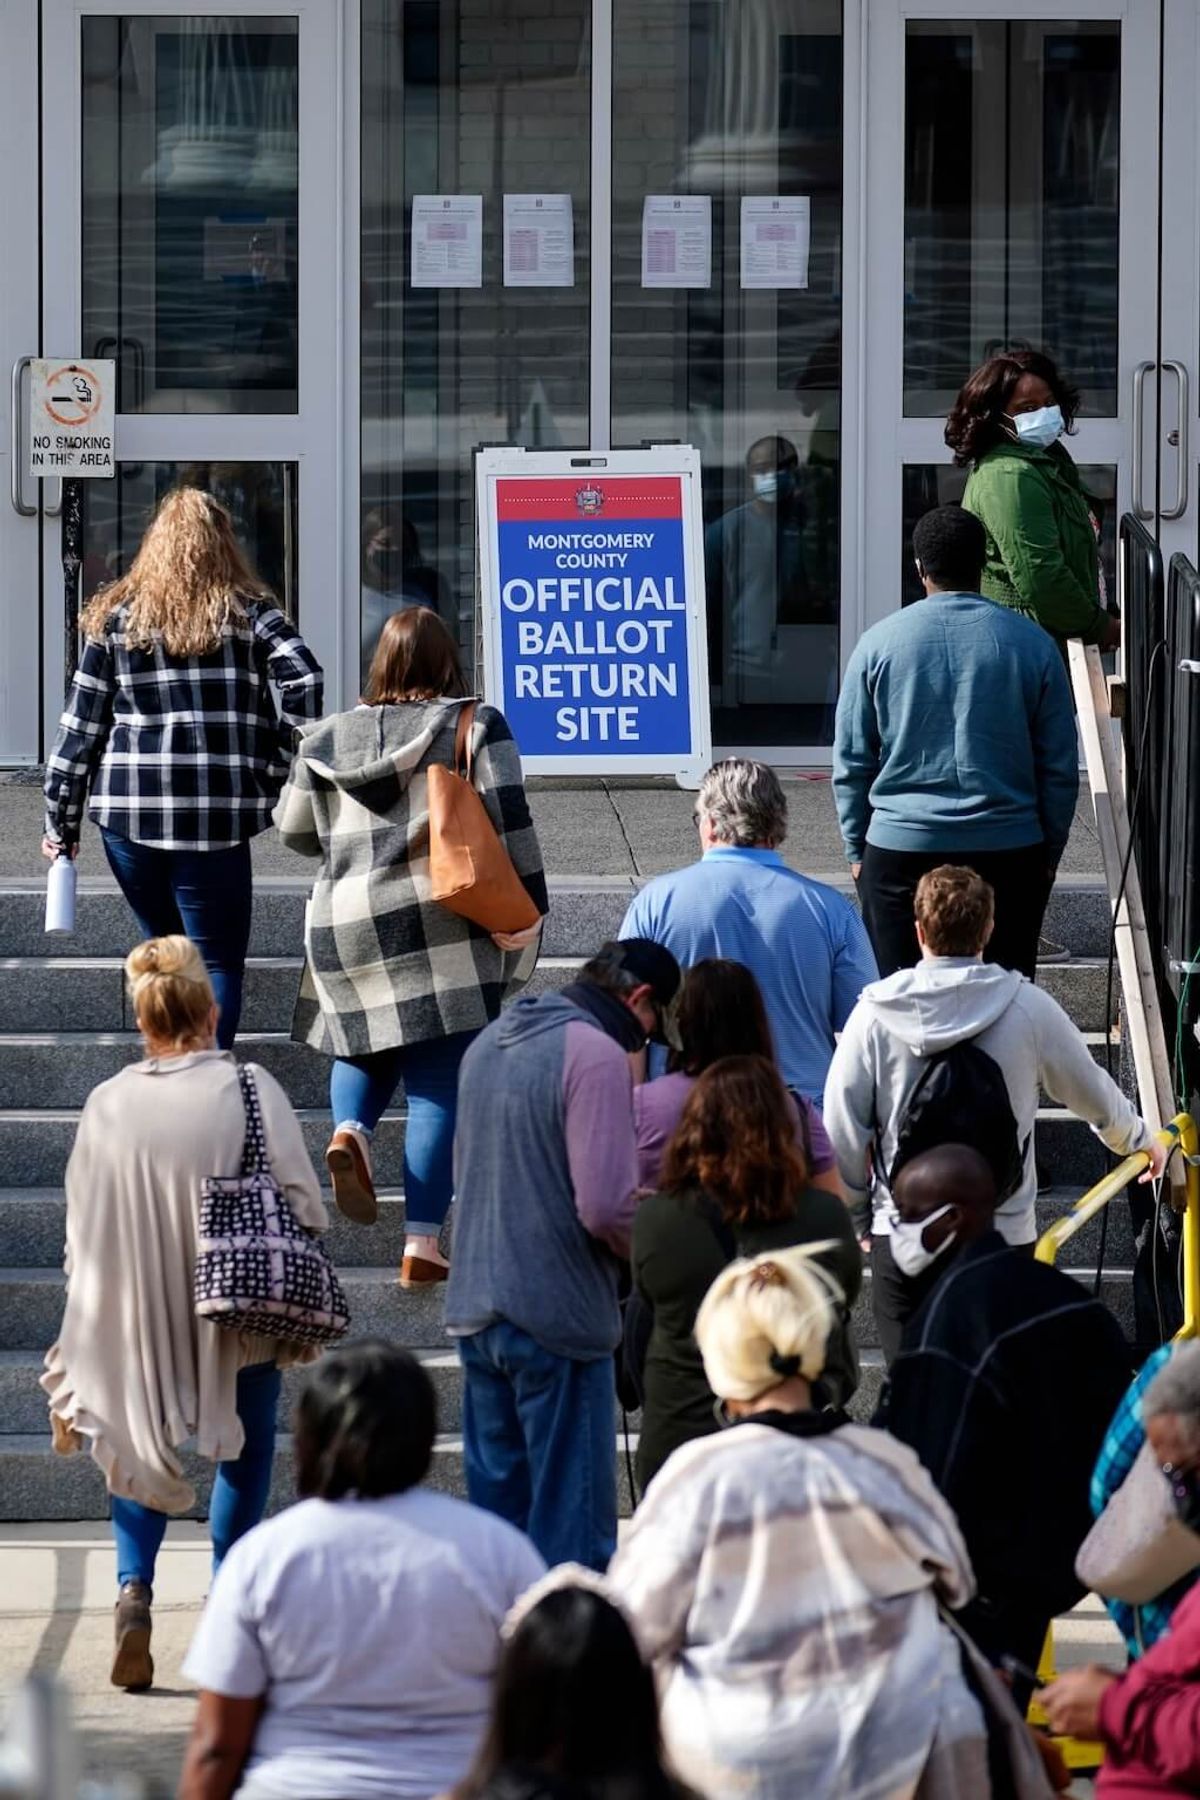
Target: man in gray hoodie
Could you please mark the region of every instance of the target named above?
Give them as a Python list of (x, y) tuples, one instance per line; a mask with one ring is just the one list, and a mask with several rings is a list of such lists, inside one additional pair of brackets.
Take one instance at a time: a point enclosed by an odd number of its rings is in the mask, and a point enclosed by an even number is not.
[(882, 1349), (889, 1365), (899, 1348), (902, 1329), (942, 1274), (935, 1257), (922, 1269), (904, 1274), (891, 1255), (894, 1204), (882, 1171), (894, 1169), (900, 1128), (911, 1095), (931, 1059), (959, 1044), (974, 1043), (997, 1064), (1007, 1090), (1023, 1158), (1023, 1178), (995, 1213), (995, 1228), (1010, 1246), (1031, 1250), (1036, 1240), (1034, 1130), (1040, 1088), (1091, 1126), (1110, 1150), (1121, 1156), (1146, 1148), (1153, 1159), (1143, 1181), (1160, 1173), (1166, 1156), (1129, 1100), (1094, 1060), (1087, 1043), (1058, 1003), (1018, 973), (982, 961), (995, 919), (991, 887), (971, 869), (943, 865), (921, 877), (914, 908), (923, 962), (865, 988), (841, 1035), (829, 1072), (823, 1114), (851, 1207), (871, 1234), (872, 1301)]
[(521, 998), (476, 1038), (461, 1066), (455, 1146), (456, 1212), (446, 1311), (447, 1329), (457, 1339), (464, 1371), (464, 1455), (469, 1499), (526, 1531), (549, 1564), (575, 1560), (603, 1572), (617, 1545), (614, 1352), (620, 1337), (617, 1260), (627, 1258), (638, 1189), (630, 1057), (639, 1057), (679, 987), (680, 970), (669, 950), (638, 938), (606, 944), (562, 993)]

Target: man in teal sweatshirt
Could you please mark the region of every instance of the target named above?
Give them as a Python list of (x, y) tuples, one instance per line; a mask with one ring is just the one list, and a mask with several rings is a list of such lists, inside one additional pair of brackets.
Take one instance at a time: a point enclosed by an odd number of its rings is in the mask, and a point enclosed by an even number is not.
[(986, 958), (1034, 979), (1041, 922), (1073, 818), (1078, 792), (1077, 738), (1069, 685), (1056, 642), (1030, 620), (979, 595), (986, 539), (979, 520), (958, 506), (927, 512), (914, 530), (914, 550), (927, 598), (870, 628), (858, 642), (846, 672), (837, 708), (833, 782), (844, 844), (882, 977), (919, 962), (912, 905), (918, 880), (928, 870), (945, 863), (974, 868), (995, 890), (995, 928)]

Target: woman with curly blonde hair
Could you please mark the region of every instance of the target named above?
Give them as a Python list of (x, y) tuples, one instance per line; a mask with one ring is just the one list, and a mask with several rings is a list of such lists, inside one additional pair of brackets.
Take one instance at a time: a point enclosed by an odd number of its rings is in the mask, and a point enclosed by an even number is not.
[(95, 595), (82, 614), (83, 648), (47, 766), (45, 856), (77, 855), (86, 800), (114, 874), (146, 937), (185, 933), (198, 945), (211, 975), (220, 1013), (218, 1042), (228, 1049), (238, 1026), (251, 907), (250, 838), (268, 826), (275, 801), (286, 778), (297, 728), (322, 712), (323, 671), (239, 547), (230, 515), (211, 494), (184, 486), (165, 495), (127, 574)]

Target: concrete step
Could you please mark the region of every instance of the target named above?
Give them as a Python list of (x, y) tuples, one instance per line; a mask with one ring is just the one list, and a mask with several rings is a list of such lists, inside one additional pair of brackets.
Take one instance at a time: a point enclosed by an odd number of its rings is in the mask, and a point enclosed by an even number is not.
[[(15, 1188), (61, 1187), (78, 1124), (78, 1107), (44, 1109), (23, 1108), (0, 1111), (0, 1186)], [(399, 1188), (403, 1180), (403, 1109), (384, 1115), (373, 1139), (373, 1167), (380, 1191)], [(327, 1109), (299, 1108), (298, 1113), (308, 1151), (318, 1172), (323, 1169), (323, 1157), (332, 1129), (332, 1118)]]
[[(0, 1023), (7, 1034), (129, 1034), (136, 1029), (119, 958), (69, 958), (45, 956), (8, 958), (0, 962)], [(247, 964), (241, 1029), (243, 1034), (289, 1033), (303, 965), (298, 957), (252, 958)], [(1042, 964), (1039, 983), (1058, 1000), (1085, 1030), (1098, 1038), (1104, 1027), (1105, 965), (1082, 957), (1065, 964)], [(584, 958), (548, 954), (541, 959), (530, 989), (534, 992), (555, 991), (576, 976)]]
[[(0, 1189), (0, 1268), (57, 1268), (61, 1265), (65, 1232), (65, 1197), (61, 1189), (28, 1187)], [(331, 1223), (324, 1241), (338, 1267), (398, 1265), (402, 1256), (405, 1233), (405, 1211), (402, 1191), (380, 1192), (380, 1217), (371, 1228), (355, 1224), (338, 1212), (327, 1186), (325, 1192)]]
[[(68, 959), (123, 958), (138, 940), (139, 933), (125, 901), (111, 881), (85, 876), (79, 880), (76, 930), (72, 935), (48, 937), (44, 931), (45, 885), (23, 880), (0, 882), (0, 950), (6, 957)], [(588, 956), (606, 938), (615, 936), (636, 886), (631, 878), (575, 876), (548, 879), (551, 904), (543, 945), (547, 954)], [(257, 958), (294, 958), (302, 954), (304, 906), (311, 888), (311, 877), (259, 879), (255, 884), (250, 956)]]
[[(11, 1269), (57, 1269), (61, 1264), (65, 1230), (65, 1196), (60, 1188), (29, 1187), (0, 1189), (0, 1267)], [(331, 1223), (325, 1242), (338, 1267), (397, 1265), (403, 1253), (405, 1222), (403, 1194), (399, 1191), (380, 1192), (380, 1216), (375, 1226), (363, 1227), (346, 1219), (338, 1212), (326, 1190)], [(1120, 1199), (1110, 1207), (1105, 1261), (1131, 1263), (1134, 1252), (1127, 1204)], [(1063, 1186), (1039, 1196), (1036, 1208), (1039, 1234), (1070, 1209), (1083, 1190)], [(1093, 1262), (1102, 1226), (1098, 1218), (1090, 1222), (1073, 1242), (1072, 1256)]]
[[(445, 1347), (443, 1288), (405, 1292), (397, 1286), (394, 1266), (345, 1268), (340, 1271), (351, 1314), (353, 1336), (379, 1336), (414, 1347), (433, 1348)], [(64, 1286), (62, 1274), (55, 1269), (0, 1268), (0, 1349), (42, 1350), (55, 1341), (63, 1312)], [(1131, 1268), (1107, 1262), (1101, 1293), (1127, 1331), (1132, 1331)], [(862, 1349), (876, 1349), (878, 1341), (870, 1303), (870, 1270), (853, 1316), (857, 1340)], [(1069, 1249), (1061, 1259), (1064, 1270), (1091, 1287), (1094, 1270), (1077, 1261)]]
[[(0, 1188), (60, 1188), (78, 1124), (79, 1106), (23, 1106), (0, 1110)], [(1100, 1178), (1107, 1166), (1107, 1154), (1088, 1128), (1062, 1109), (1047, 1108), (1038, 1113), (1038, 1152), (1056, 1185), (1075, 1186), (1079, 1192)], [(373, 1167), (381, 1191), (399, 1188), (403, 1180), (403, 1108), (399, 1108), (383, 1118), (373, 1141)], [(324, 1107), (298, 1107), (305, 1142), (319, 1172), (323, 1166), (323, 1156), (332, 1128), (332, 1117)]]
[[(32, 1429), (0, 1433), (0, 1521), (106, 1519), (110, 1508), (103, 1478), (89, 1454), (60, 1457), (49, 1448), (44, 1407)], [(465, 1494), (461, 1440), (452, 1416), (439, 1420), (443, 1427), (436, 1444), (429, 1484), (442, 1491)], [(295, 1500), (290, 1438), (282, 1432), (278, 1437), (268, 1512), (275, 1512)], [(863, 1356), (863, 1378), (850, 1410), (859, 1420), (870, 1420), (884, 1377), (880, 1358), (869, 1353)], [(637, 1450), (636, 1421), (632, 1421), (627, 1435), (618, 1423), (614, 1444), (620, 1511), (626, 1517), (632, 1510), (627, 1461)], [(213, 1467), (185, 1450), (182, 1459), (198, 1491), (198, 1504), (189, 1517), (205, 1517)], [(0, 1385), (12, 1364), (0, 1356)], [(296, 1389), (297, 1381), (289, 1376), (286, 1381), (289, 1394)]]
[[(123, 957), (138, 938), (132, 916), (111, 878), (85, 875), (80, 878), (76, 932), (70, 936), (48, 938), (44, 932), (45, 884), (21, 878), (0, 881), (0, 949), (6, 956), (66, 958)], [(551, 906), (544, 948), (548, 954), (588, 955), (601, 941), (616, 934), (631, 896), (642, 883), (632, 876), (579, 876), (549, 877)], [(1046, 912), (1045, 939), (1077, 956), (1103, 957), (1107, 950), (1111, 915), (1103, 881), (1094, 876), (1065, 876), (1056, 885)], [(270, 958), (296, 956), (302, 943), (304, 905), (311, 887), (311, 876), (302, 870), (295, 876), (259, 877), (255, 884), (251, 956)], [(813, 874), (853, 898), (854, 888), (844, 867)]]

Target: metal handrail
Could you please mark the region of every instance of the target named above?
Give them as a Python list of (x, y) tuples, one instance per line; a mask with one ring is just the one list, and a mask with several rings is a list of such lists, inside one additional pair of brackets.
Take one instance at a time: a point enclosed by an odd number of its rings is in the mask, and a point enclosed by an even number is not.
[[(1180, 1113), (1156, 1134), (1156, 1140), (1169, 1150), (1178, 1147), (1184, 1159), (1186, 1200), (1183, 1216), (1183, 1324), (1178, 1336), (1182, 1338), (1200, 1337), (1200, 1130), (1190, 1114)], [(1059, 1219), (1038, 1239), (1035, 1251), (1037, 1260), (1052, 1265), (1063, 1246), (1149, 1166), (1149, 1154), (1143, 1150), (1126, 1157), (1119, 1165), (1081, 1197), (1066, 1215)]]

